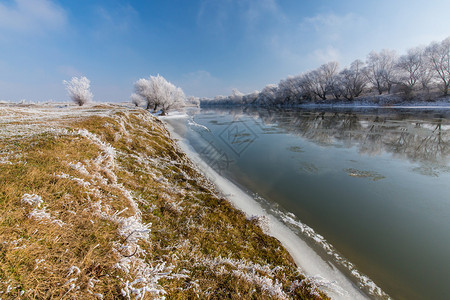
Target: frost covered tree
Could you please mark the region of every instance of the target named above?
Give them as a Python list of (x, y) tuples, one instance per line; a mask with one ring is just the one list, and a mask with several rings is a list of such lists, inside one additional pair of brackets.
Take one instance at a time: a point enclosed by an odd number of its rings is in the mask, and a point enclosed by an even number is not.
[(93, 95), (90, 90), (90, 83), (89, 79), (83, 76), (82, 78), (74, 77), (69, 81), (64, 80), (63, 83), (65, 85), (70, 97), (77, 105), (81, 106), (92, 101)]
[(130, 97), (131, 103), (132, 103), (137, 107), (143, 104), (146, 101), (141, 96), (135, 93), (133, 93)]
[(242, 100), (243, 104), (254, 104), (256, 101), (259, 95), (259, 91), (256, 90), (251, 93), (244, 95)]
[(329, 92), (334, 96), (335, 100), (339, 100), (341, 96), (345, 95), (344, 94), (343, 85), (343, 78), (341, 72), (337, 74), (336, 74), (333, 76), (331, 82), (330, 80), (330, 85)]
[(233, 104), (242, 104), (242, 102), (244, 94), (240, 92), (240, 91), (235, 88), (231, 90), (233, 91), (229, 97), (230, 102)]
[(193, 96), (189, 96), (188, 98), (187, 96), (186, 102), (193, 106), (198, 107), (200, 107), (200, 98)]
[(448, 95), (448, 92), (450, 84), (450, 37), (449, 37), (439, 43), (435, 42), (428, 46), (425, 51), (425, 54), (433, 71), (435, 72), (436, 76), (441, 82), (440, 87), (444, 95)]
[(259, 94), (257, 100), (256, 100), (258, 104), (263, 105), (268, 105), (275, 104), (276, 100), (276, 96), (278, 87), (276, 84), (268, 84)]
[(338, 67), (338, 62), (330, 62), (320, 66), (319, 68), (311, 72), (306, 76), (312, 88), (313, 93), (317, 96), (323, 100), (327, 100), (326, 99), (327, 94), (331, 92), (333, 83), (333, 78), (337, 71)]
[(368, 78), (373, 85), (377, 90), (380, 95), (386, 90), (390, 94), (392, 85), (396, 82), (396, 64), (397, 56), (395, 52), (390, 50), (384, 49), (380, 53), (373, 51), (368, 55), (367, 62), (367, 72)]
[(282, 99), (281, 102), (284, 103), (295, 103), (300, 102), (303, 97), (304, 91), (302, 84), (303, 77), (301, 74), (296, 76), (291, 76), (286, 79), (280, 81), (278, 85), (277, 96), (278, 99)]
[(413, 49), (409, 49), (405, 55), (400, 56), (397, 62), (396, 67), (399, 73), (399, 78), (398, 76), (400, 90), (404, 93), (407, 98), (412, 98), (417, 85), (422, 82), (425, 78), (423, 72), (426, 72), (424, 61), (424, 48), (415, 48)]
[(413, 49), (409, 49), (405, 55), (400, 56), (396, 65), (396, 66), (400, 72), (399, 77), (400, 83), (408, 87), (412, 90), (418, 82), (420, 77), (420, 73), (422, 69), (423, 63), (423, 49), (419, 48), (415, 48)]
[(157, 76), (150, 76), (148, 79), (142, 78), (135, 82), (134, 86), (135, 94), (136, 94), (145, 100), (147, 109), (151, 109), (155, 112), (159, 109), (161, 110), (161, 114), (164, 115), (171, 109), (184, 107), (185, 101), (185, 95), (181, 88), (177, 87), (158, 74)]
[(340, 89), (342, 96), (348, 100), (352, 100), (362, 94), (364, 90), (368, 83), (368, 80), (365, 71), (364, 63), (360, 60), (356, 60), (351, 63), (350, 69), (349, 67), (340, 72), (340, 85), (341, 83)]

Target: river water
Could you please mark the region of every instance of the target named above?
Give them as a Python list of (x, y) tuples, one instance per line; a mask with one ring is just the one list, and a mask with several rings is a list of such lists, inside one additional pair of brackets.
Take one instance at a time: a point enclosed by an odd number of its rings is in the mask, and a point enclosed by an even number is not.
[(189, 117), (176, 127), (179, 134), (183, 136), (208, 164), (219, 173), (238, 184), (264, 206), (267, 211), (281, 220), (319, 252), (325, 260), (331, 261), (375, 298), (384, 296), (372, 287), (369, 278), (393, 299), (450, 299), (450, 109), (376, 108), (301, 109), (209, 108), (189, 111)]

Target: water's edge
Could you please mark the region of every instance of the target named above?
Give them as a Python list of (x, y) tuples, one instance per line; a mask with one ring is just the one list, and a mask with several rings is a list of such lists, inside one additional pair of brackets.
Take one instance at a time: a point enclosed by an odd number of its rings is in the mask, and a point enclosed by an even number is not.
[[(303, 232), (310, 231), (319, 236), (310, 228), (286, 214), (280, 212), (276, 212), (276, 216), (264, 209), (262, 205), (237, 185), (220, 175), (205, 162), (190, 144), (188, 140), (178, 134), (172, 124), (163, 118), (164, 123), (174, 139), (182, 150), (207, 178), (212, 181), (220, 192), (236, 207), (245, 213), (249, 216), (264, 216), (268, 223), (267, 233), (272, 236), (278, 239), (289, 252), (297, 265), (302, 271), (307, 276), (313, 280), (333, 299), (349, 299), (388, 298), (390, 297), (386, 294), (367, 277), (361, 278), (360, 274), (354, 274), (354, 272), (358, 273), (356, 269), (349, 274), (345, 274), (330, 261), (325, 260), (316, 249), (312, 247), (294, 232), (299, 230)], [(172, 117), (169, 119), (187, 119), (186, 115), (182, 116)], [(331, 246), (324, 241), (327, 246)]]

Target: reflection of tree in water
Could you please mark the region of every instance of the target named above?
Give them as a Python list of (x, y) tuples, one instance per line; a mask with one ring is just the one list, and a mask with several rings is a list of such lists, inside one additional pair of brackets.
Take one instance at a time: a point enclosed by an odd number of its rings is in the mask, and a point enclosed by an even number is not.
[(378, 155), (384, 152), (392, 153), (395, 157), (407, 159), (420, 165), (414, 171), (425, 175), (436, 176), (442, 172), (450, 172), (448, 165), (450, 153), (450, 125), (448, 112), (436, 111), (388, 110), (384, 109), (360, 110), (337, 110), (325, 109), (320, 111), (299, 109), (285, 110), (245, 108), (244, 109), (231, 111), (234, 115), (244, 114), (258, 118), (266, 124), (275, 124), (290, 133), (296, 134), (323, 146), (331, 146), (358, 147), (360, 153), (371, 155)]

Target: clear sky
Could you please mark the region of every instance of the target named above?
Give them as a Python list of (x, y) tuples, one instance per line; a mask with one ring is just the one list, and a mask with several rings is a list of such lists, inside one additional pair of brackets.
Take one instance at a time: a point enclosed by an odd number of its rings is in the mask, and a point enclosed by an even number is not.
[(357, 58), (364, 60), (371, 50), (393, 49), (402, 54), (409, 48), (442, 40), (450, 35), (450, 1), (446, 0), (234, 0), (135, 0), (129, 1), (101, 0), (0, 0), (0, 100), (65, 101), (68, 97), (62, 82), (74, 76), (85, 76), (90, 79), (95, 101), (128, 101), (136, 79), (159, 74), (183, 89), (186, 94), (200, 97), (230, 94), (233, 87), (245, 93), (261, 89), (266, 85), (317, 67), (330, 60), (336, 60), (344, 67)]

